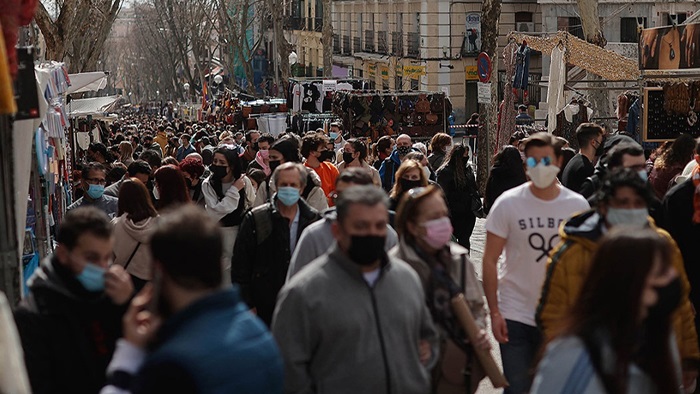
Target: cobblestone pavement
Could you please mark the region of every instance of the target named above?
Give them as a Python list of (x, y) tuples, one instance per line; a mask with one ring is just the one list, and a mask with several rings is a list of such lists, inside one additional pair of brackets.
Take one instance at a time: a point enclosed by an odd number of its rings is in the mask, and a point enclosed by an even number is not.
[[(477, 219), (475, 227), (470, 240), (471, 242), (471, 258), (478, 278), (481, 280), (482, 274), (482, 260), (485, 242), (486, 234), (484, 226), (485, 224), (485, 219)], [(477, 394), (491, 394), (502, 393), (503, 389), (495, 389), (490, 382), (488, 378), (483, 379), (477, 391)], [(489, 327), (487, 333), (490, 337), (493, 350), (492, 353), (498, 365), (501, 366), (501, 359), (498, 344), (494, 338)]]

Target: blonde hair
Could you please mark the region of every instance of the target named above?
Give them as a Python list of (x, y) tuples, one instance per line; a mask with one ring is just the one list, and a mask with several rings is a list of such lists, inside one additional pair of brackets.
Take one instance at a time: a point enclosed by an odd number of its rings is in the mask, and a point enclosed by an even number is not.
[(122, 141), (119, 145), (119, 160), (123, 163), (129, 160), (133, 160), (133, 147), (129, 141)]

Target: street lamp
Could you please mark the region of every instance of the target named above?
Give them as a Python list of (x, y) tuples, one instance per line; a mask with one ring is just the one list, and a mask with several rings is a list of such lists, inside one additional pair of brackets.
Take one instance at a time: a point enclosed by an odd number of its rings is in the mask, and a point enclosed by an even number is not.
[(189, 94), (190, 84), (186, 82), (186, 83), (183, 84), (183, 89), (184, 87), (185, 93), (186, 103), (189, 103)]
[(217, 97), (221, 92), (221, 85), (223, 81), (223, 77), (221, 75), (217, 75), (213, 78), (216, 85), (217, 91)]

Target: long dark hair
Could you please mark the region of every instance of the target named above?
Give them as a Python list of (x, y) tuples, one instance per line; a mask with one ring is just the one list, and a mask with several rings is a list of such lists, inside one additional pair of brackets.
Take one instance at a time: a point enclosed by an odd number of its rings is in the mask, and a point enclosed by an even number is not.
[[(642, 292), (655, 263), (660, 262), (664, 271), (669, 269), (672, 254), (670, 242), (652, 229), (639, 230), (617, 229), (603, 238), (593, 259), (591, 267), (578, 299), (570, 311), (568, 323), (563, 333), (581, 338), (587, 349), (594, 367), (608, 393), (627, 393), (630, 364), (635, 363), (649, 375), (661, 393), (677, 391), (676, 377), (669, 347), (670, 319), (649, 319), (643, 320), (640, 316)], [(607, 343), (611, 348), (614, 362), (613, 370), (603, 368), (606, 362), (603, 350)], [(602, 339), (609, 341), (603, 344)]]
[(685, 165), (690, 161), (696, 146), (695, 139), (689, 134), (681, 134), (671, 145), (671, 146), (658, 156), (654, 164), (655, 167), (661, 169), (677, 165)]
[[(223, 155), (227, 161), (228, 165), (231, 170), (234, 182), (241, 176), (242, 172), (242, 167), (239, 156), (236, 151), (227, 147), (222, 146), (214, 150), (214, 155), (218, 153)], [(212, 176), (210, 179), (211, 184), (219, 199), (223, 198), (225, 194), (222, 184), (221, 179), (218, 179)]]
[(155, 180), (159, 189), (160, 198), (157, 203), (160, 210), (176, 205), (185, 204), (191, 202), (186, 182), (180, 169), (173, 165), (166, 165), (159, 168), (154, 175)]
[(460, 191), (467, 187), (467, 170), (466, 172), (467, 162), (464, 155), (467, 151), (467, 147), (461, 143), (456, 143), (447, 154), (439, 170), (448, 167), (453, 171), (455, 184)]

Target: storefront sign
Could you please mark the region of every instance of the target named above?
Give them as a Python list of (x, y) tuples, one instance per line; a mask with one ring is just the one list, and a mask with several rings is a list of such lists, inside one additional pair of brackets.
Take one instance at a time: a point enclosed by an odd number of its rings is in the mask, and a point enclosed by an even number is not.
[(491, 83), (487, 83), (477, 82), (477, 102), (480, 104), (491, 104)]
[(476, 65), (472, 65), (474, 66), (466, 66), (465, 69), (465, 79), (469, 81), (478, 81), (479, 79), (478, 74), (478, 70)]
[(323, 83), (323, 92), (327, 92), (332, 91), (330, 92), (335, 92), (337, 88), (337, 80), (324, 80)]
[(680, 25), (643, 29), (639, 39), (639, 66), (641, 70), (664, 70), (700, 68), (700, 23)]
[(398, 77), (403, 77), (403, 65), (397, 63), (395, 66), (395, 75)]
[(462, 55), (473, 54), (478, 54), (481, 50), (481, 13), (470, 13), (466, 15), (466, 28), (462, 51)]
[(376, 77), (377, 68), (376, 64), (369, 64), (368, 67), (368, 77), (371, 81), (372, 80)]
[(415, 66), (411, 65), (409, 66), (404, 66), (403, 71), (404, 76), (408, 78), (417, 78), (421, 76), (426, 75), (426, 67), (424, 66)]
[(388, 80), (389, 78), (389, 67), (387, 66), (381, 66), (380, 69), (380, 74), (382, 79), (384, 80)]

